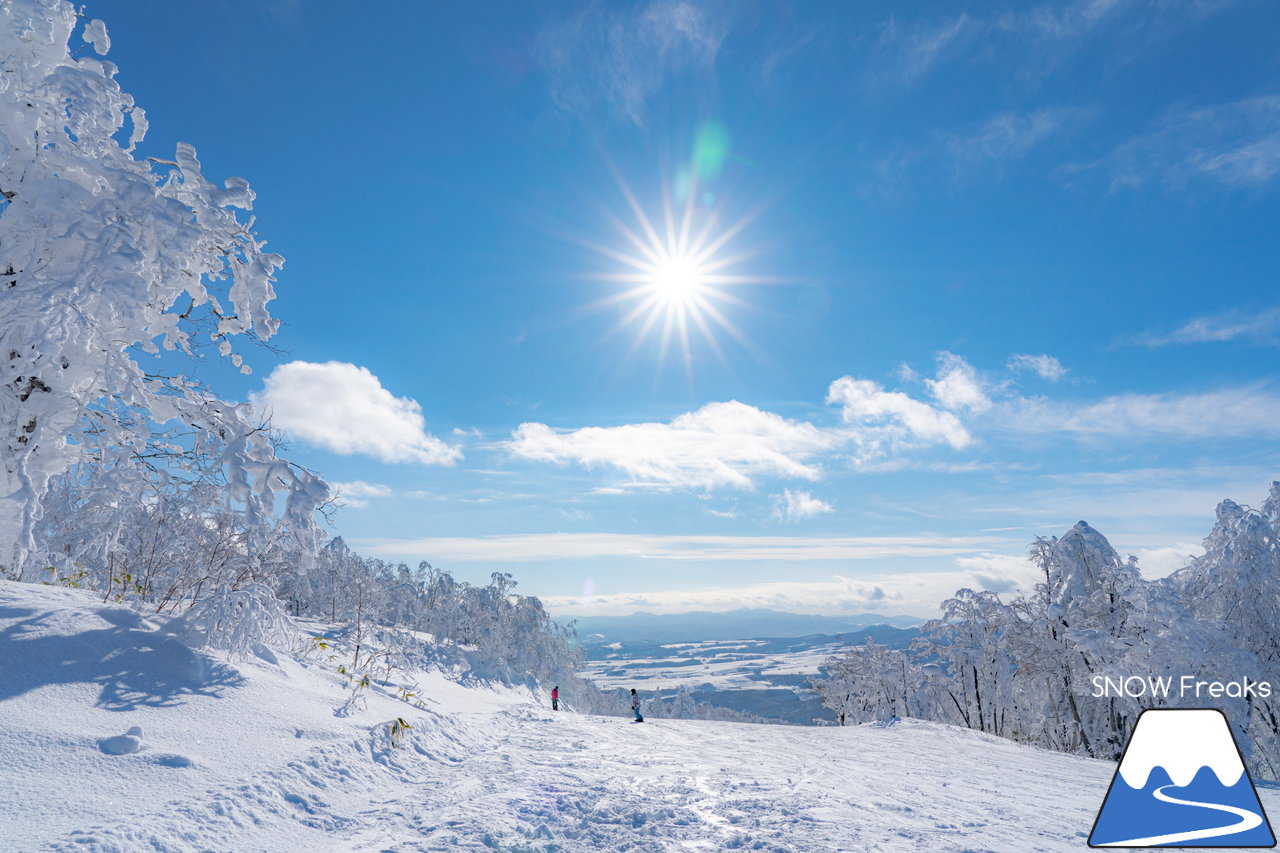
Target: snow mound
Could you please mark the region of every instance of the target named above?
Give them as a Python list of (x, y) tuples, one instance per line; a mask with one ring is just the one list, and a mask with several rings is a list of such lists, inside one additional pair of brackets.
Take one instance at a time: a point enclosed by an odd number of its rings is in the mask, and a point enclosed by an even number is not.
[(104, 738), (98, 741), (98, 746), (103, 753), (114, 755), (123, 755), (140, 751), (142, 744), (141, 738), (142, 732), (141, 726), (133, 726), (125, 734)]

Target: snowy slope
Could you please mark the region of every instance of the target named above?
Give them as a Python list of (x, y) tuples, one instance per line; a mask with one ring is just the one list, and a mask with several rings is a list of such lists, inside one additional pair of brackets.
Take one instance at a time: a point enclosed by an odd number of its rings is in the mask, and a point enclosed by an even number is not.
[[(366, 710), (343, 718), (333, 713), (347, 697), (328, 661), (258, 658), (236, 663), (189, 649), (157, 624), (73, 590), (0, 582), (0, 851), (236, 851), (607, 850), (1080, 850), (1111, 777), (1113, 764), (1038, 751), (963, 730), (914, 721), (843, 729), (671, 721), (632, 724), (623, 719), (551, 712), (524, 689), (462, 687), (438, 673), (415, 675), (428, 709), (416, 709), (387, 695), (373, 694)], [(102, 740), (141, 726), (141, 750), (123, 756), (104, 753)], [(414, 726), (393, 749), (386, 724), (399, 715)], [(1280, 798), (1268, 789), (1263, 804), (1280, 814)]]

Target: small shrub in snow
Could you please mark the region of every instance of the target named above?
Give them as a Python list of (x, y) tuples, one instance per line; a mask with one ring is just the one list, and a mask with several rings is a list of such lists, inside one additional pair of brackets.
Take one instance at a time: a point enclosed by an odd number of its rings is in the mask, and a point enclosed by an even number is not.
[(90, 574), (82, 567), (77, 567), (76, 571), (67, 574), (61, 573), (55, 566), (47, 566), (44, 571), (48, 573), (49, 580), (41, 582), (47, 585), (55, 585), (79, 589)]
[(260, 584), (252, 584), (237, 590), (223, 587), (207, 598), (200, 600), (182, 617), (189, 641), (206, 647), (225, 651), (238, 658), (247, 657), (258, 645), (293, 648), (298, 636), (298, 628), (286, 613), (283, 605), (268, 587)]
[(399, 740), (406, 730), (411, 730), (412, 726), (402, 717), (398, 717), (394, 720), (390, 722), (389, 729), (389, 734), (392, 748), (398, 748), (399, 744)]

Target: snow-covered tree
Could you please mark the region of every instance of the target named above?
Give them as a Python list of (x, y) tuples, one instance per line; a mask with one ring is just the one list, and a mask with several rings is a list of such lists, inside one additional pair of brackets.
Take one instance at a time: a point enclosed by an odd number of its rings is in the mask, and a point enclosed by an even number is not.
[(1011, 639), (1020, 627), (1012, 611), (993, 592), (960, 589), (942, 604), (942, 618), (927, 623), (922, 627), (923, 641), (920, 645), (923, 658), (942, 661), (946, 672), (950, 677), (945, 689), (946, 698), (938, 712), (968, 727), (997, 734), (1008, 733), (1013, 702), (1011, 678), (1014, 667), (1015, 644)]
[[(993, 593), (963, 589), (942, 604), (942, 618), (928, 622), (900, 669), (910, 676), (899, 680), (865, 648), (854, 647), (828, 661), (815, 689), (835, 715), (857, 721), (896, 711), (888, 700), (904, 689), (901, 706), (911, 714), (981, 730), (1054, 749), (1117, 759), (1141, 710), (1166, 705), (1203, 705), (1207, 696), (1180, 695), (1181, 677), (1203, 682), (1280, 681), (1280, 642), (1274, 629), (1280, 618), (1280, 483), (1274, 483), (1261, 511), (1225, 501), (1219, 505), (1215, 527), (1205, 541), (1205, 554), (1167, 578), (1152, 583), (1141, 578), (1135, 558), (1123, 559), (1103, 535), (1082, 521), (1060, 537), (1038, 537), (1029, 551), (1044, 580), (1006, 605)], [(1250, 767), (1264, 778), (1280, 777), (1280, 696), (1249, 693), (1212, 697), (1231, 717)], [(1094, 677), (1167, 681), (1173, 690), (1135, 697), (1108, 691), (1096, 696)]]
[(854, 645), (827, 659), (821, 667), (822, 676), (811, 681), (811, 687), (826, 708), (832, 712), (841, 726), (895, 717), (918, 716), (917, 696), (923, 677), (918, 667), (911, 662), (905, 652), (888, 648), (869, 638), (864, 645)]
[(1205, 553), (1168, 579), (1167, 586), (1175, 590), (1185, 605), (1198, 615), (1220, 621), (1235, 643), (1258, 654), (1270, 671), (1280, 670), (1280, 636), (1275, 629), (1280, 622), (1280, 483), (1275, 481), (1261, 511), (1246, 508), (1230, 500), (1223, 500), (1217, 507), (1215, 527), (1204, 541)]
[[(1181, 609), (1196, 615), (1182, 630), (1203, 633), (1207, 623), (1223, 637), (1198, 658), (1213, 665), (1199, 668), (1215, 680), (1249, 678), (1280, 684), (1280, 560), (1280, 482), (1273, 482), (1260, 511), (1224, 499), (1217, 507), (1215, 527), (1204, 541), (1205, 554), (1157, 584), (1163, 593), (1173, 598)], [(1251, 764), (1262, 769), (1265, 778), (1280, 778), (1280, 696), (1256, 697), (1251, 695), (1238, 698), (1232, 720), (1244, 731), (1244, 745)], [(1193, 640), (1202, 649), (1206, 641)]]
[[(242, 507), (252, 550), (281, 490), (287, 493), (285, 519), (303, 539), (313, 535), (313, 512), (327, 497), (327, 487), (317, 478), (277, 457), (266, 431), (248, 406), (222, 402), (185, 377), (143, 366), (143, 357), (165, 350), (192, 353), (209, 345), (246, 372), (236, 340), (268, 340), (278, 327), (268, 308), (281, 258), (267, 251), (238, 210), (250, 210), (255, 196), (245, 180), (233, 177), (219, 187), (205, 177), (193, 146), (180, 142), (172, 158), (144, 158), (135, 151), (148, 129), (145, 115), (116, 81), (116, 66), (104, 58), (110, 42), (102, 21), (83, 21), (67, 0), (9, 0), (0, 7), (0, 564), (20, 574), (23, 554), (32, 549), (52, 478), (85, 463), (115, 474), (130, 471), (121, 460), (193, 453), (213, 455), (225, 470), (228, 501)], [(70, 44), (77, 30), (86, 47)]]

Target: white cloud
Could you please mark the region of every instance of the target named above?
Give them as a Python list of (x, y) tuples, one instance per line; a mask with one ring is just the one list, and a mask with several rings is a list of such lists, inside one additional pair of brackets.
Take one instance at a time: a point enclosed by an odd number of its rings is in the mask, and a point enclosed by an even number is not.
[(1193, 318), (1177, 330), (1164, 334), (1149, 333), (1137, 336), (1132, 342), (1154, 348), (1176, 344), (1213, 343), (1240, 340), (1252, 343), (1275, 344), (1280, 338), (1280, 305), (1260, 311), (1248, 312), (1238, 310)]
[(1137, 557), (1142, 575), (1149, 580), (1165, 577), (1177, 570), (1186, 566), (1193, 557), (1204, 555), (1204, 549), (1200, 545), (1192, 543), (1179, 543), (1174, 546), (1133, 550), (1133, 555)]
[(547, 76), (553, 101), (563, 110), (585, 114), (603, 106), (638, 125), (643, 123), (647, 103), (673, 78), (690, 73), (709, 73), (729, 29), (727, 18), (710, 4), (673, 0), (658, 0), (630, 8), (600, 3), (589, 3), (572, 16), (540, 33), (533, 54)]
[(295, 361), (276, 367), (265, 380), (263, 389), (249, 397), (256, 410), (270, 415), (274, 427), (301, 441), (344, 455), (360, 454), (374, 457), (386, 462), (416, 462), (426, 464), (452, 465), (463, 457), (460, 448), (445, 443), (426, 432), (421, 407), (414, 399), (397, 397), (383, 387), (377, 377), (366, 368), (343, 362), (314, 363)]
[(1029, 370), (1051, 382), (1056, 382), (1063, 378), (1068, 371), (1057, 358), (1044, 354), (1014, 354), (1009, 359), (1006, 366), (1011, 371)]
[(880, 605), (891, 602), (901, 602), (904, 597), (903, 592), (896, 590), (887, 590), (884, 585), (873, 583), (865, 583), (841, 576), (835, 575), (836, 580), (843, 584), (847, 593), (847, 601), (855, 604), (860, 603), (864, 605)]
[(518, 458), (559, 463), (574, 462), (588, 467), (603, 466), (618, 468), (640, 482), (707, 489), (719, 486), (753, 488), (753, 478), (764, 475), (817, 480), (821, 469), (811, 461), (821, 454), (834, 450), (848, 439), (843, 434), (779, 416), (736, 401), (709, 404), (673, 419), (670, 423), (648, 423), (559, 431), (540, 423), (521, 423), (505, 447)]
[(947, 351), (938, 354), (938, 366), (937, 379), (932, 380), (926, 379), (924, 383), (934, 397), (945, 408), (953, 411), (966, 409), (975, 412), (981, 412), (991, 408), (991, 403), (974, 368), (962, 358)]
[[(840, 405), (843, 426), (827, 427), (790, 419), (735, 401), (711, 403), (667, 422), (559, 430), (538, 422), (521, 423), (504, 447), (516, 457), (528, 460), (616, 468), (630, 476), (632, 481), (596, 488), (597, 493), (618, 493), (639, 488), (754, 488), (756, 478), (764, 476), (815, 481), (822, 477), (821, 460), (852, 446), (856, 460), (864, 463), (897, 449), (914, 445), (945, 443), (956, 449), (969, 445), (971, 437), (955, 413), (900, 393), (887, 391), (874, 381), (845, 376), (830, 384), (826, 403)], [(992, 406), (974, 369), (960, 357), (941, 352), (937, 380), (924, 380), (943, 407), (980, 413)]]
[[(888, 389), (873, 380), (843, 376), (830, 384), (825, 402), (839, 406), (841, 424), (826, 425), (794, 420), (735, 401), (711, 403), (666, 422), (560, 430), (535, 422), (521, 424), (501, 446), (518, 459), (616, 469), (631, 479), (594, 487), (592, 494), (622, 494), (690, 488), (708, 491), (722, 486), (753, 490), (760, 478), (820, 481), (825, 464), (840, 458), (863, 472), (878, 473), (911, 468), (956, 472), (988, 468), (1019, 469), (1017, 465), (997, 461), (930, 459), (920, 454), (931, 445), (944, 445), (956, 451), (971, 447), (979, 430), (988, 440), (1016, 436), (1067, 436), (1081, 441), (1266, 437), (1280, 437), (1280, 395), (1264, 384), (1197, 393), (1121, 394), (1088, 401), (1019, 396), (1010, 381), (991, 383), (961, 356), (941, 351), (935, 378), (922, 380), (933, 402)], [(1053, 356), (1022, 353), (1007, 359), (1009, 370), (1030, 370), (1052, 382), (1069, 373)], [(792, 520), (783, 492), (774, 518)]]
[(951, 556), (975, 552), (988, 540), (935, 536), (877, 537), (726, 536), (601, 533), (550, 533), (542, 534), (516, 534), (482, 537), (436, 537), (413, 539), (374, 538), (351, 541), (363, 552), (383, 556), (409, 557), (414, 555), (440, 562), (522, 562), (590, 558), (632, 558), (689, 561), (809, 561), (877, 559), (897, 557)]
[(973, 439), (954, 413), (937, 409), (902, 392), (889, 392), (874, 381), (845, 376), (833, 382), (828, 389), (827, 402), (842, 405), (842, 417), (846, 423), (867, 427), (882, 426), (885, 438), (891, 441), (913, 439), (929, 443), (944, 442), (957, 449), (967, 446)]
[(1005, 595), (1021, 592), (1030, 592), (1036, 583), (1043, 580), (1038, 570), (1025, 554), (1015, 555), (988, 552), (973, 556), (958, 557), (955, 561), (958, 567), (968, 570), (974, 582), (973, 587)]
[(832, 505), (820, 499), (813, 497), (808, 491), (795, 491), (785, 488), (782, 494), (771, 496), (773, 501), (772, 517), (778, 521), (789, 522), (813, 517), (834, 511)]

